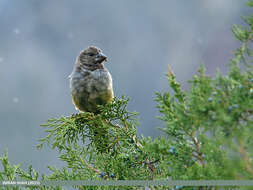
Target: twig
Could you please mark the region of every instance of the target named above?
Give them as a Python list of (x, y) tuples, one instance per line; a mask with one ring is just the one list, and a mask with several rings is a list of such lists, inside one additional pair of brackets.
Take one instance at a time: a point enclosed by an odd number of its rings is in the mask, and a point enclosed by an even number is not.
[(124, 126), (126, 130), (127, 133), (128, 131), (128, 127), (126, 121), (126, 119), (124, 117), (123, 122)]
[(196, 148), (197, 158), (198, 158), (200, 162), (204, 169), (205, 165), (202, 154), (200, 151), (200, 147), (198, 142), (196, 138), (191, 135), (192, 136), (190, 136)]
[(104, 122), (110, 125), (110, 126), (120, 128), (120, 126), (119, 125), (115, 125), (110, 121), (108, 121), (104, 119)]
[(81, 161), (81, 163), (90, 169), (98, 174), (102, 173), (101, 172), (101, 171), (95, 168), (90, 165), (84, 160), (80, 157), (82, 156), (79, 156), (79, 158)]
[(240, 146), (239, 150), (240, 154), (242, 157), (244, 162), (244, 166), (247, 172), (253, 177), (253, 171), (250, 165), (250, 160), (248, 156), (243, 142), (242, 141), (241, 139), (239, 143), (240, 145)]

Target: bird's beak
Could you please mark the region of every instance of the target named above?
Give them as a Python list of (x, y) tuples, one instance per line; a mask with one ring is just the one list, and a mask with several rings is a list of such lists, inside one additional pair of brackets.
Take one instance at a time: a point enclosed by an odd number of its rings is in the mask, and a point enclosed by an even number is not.
[(107, 61), (107, 56), (102, 53), (99, 53), (96, 57), (96, 62), (98, 63), (102, 63), (103, 61)]

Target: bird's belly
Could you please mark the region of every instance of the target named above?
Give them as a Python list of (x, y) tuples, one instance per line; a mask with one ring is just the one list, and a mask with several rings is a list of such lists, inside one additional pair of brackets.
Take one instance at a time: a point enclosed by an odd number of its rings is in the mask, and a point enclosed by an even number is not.
[(112, 81), (111, 77), (109, 73), (94, 72), (89, 75), (85, 77), (72, 78), (71, 82), (72, 94), (73, 103), (75, 104), (76, 108), (82, 111), (96, 112), (97, 108), (97, 105), (103, 105), (112, 101), (114, 95), (113, 94)]

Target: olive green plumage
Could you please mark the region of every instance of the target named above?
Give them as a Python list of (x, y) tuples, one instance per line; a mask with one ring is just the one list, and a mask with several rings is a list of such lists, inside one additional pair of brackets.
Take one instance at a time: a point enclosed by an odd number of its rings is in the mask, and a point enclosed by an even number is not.
[(89, 112), (98, 113), (98, 109), (97, 105), (103, 105), (112, 101), (114, 95), (113, 91), (112, 78), (108, 70), (104, 67), (103, 62), (106, 61), (106, 57), (99, 48), (90, 45), (87, 49), (83, 50), (77, 58), (74, 67), (73, 71), (70, 76), (70, 86), (72, 98), (73, 103), (78, 110), (83, 111)]

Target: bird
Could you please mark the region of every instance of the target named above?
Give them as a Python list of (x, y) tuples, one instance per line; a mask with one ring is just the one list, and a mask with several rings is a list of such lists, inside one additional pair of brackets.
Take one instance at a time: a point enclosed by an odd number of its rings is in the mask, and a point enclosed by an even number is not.
[(79, 56), (77, 56), (72, 73), (69, 75), (70, 83), (70, 89), (72, 97), (72, 101), (76, 109), (82, 112), (91, 112), (95, 114), (99, 113), (98, 105), (104, 105), (108, 103), (111, 103), (114, 97), (112, 77), (110, 73), (104, 65), (105, 62), (107, 62), (107, 56), (103, 54), (101, 49), (95, 46), (90, 46), (80, 52)]

